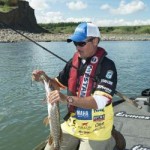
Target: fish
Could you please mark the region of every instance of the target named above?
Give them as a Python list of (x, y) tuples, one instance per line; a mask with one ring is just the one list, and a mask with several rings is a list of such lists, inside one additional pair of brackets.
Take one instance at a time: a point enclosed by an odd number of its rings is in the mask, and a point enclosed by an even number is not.
[(59, 106), (59, 102), (53, 104), (53, 105), (49, 102), (48, 97), (50, 91), (55, 90), (53, 86), (50, 83), (50, 79), (48, 82), (46, 79), (42, 74), (41, 77), (41, 78), (43, 81), (46, 93), (47, 103), (48, 116), (45, 122), (48, 122), (49, 123), (50, 131), (50, 135), (48, 141), (49, 146), (47, 147), (50, 147), (45, 150), (60, 150), (60, 144), (62, 140), (62, 132), (60, 122), (60, 115)]

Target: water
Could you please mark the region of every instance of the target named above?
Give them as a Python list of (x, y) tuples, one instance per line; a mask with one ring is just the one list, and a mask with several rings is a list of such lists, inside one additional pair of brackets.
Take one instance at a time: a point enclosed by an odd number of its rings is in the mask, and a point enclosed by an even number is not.
[[(49, 133), (48, 127), (45, 127), (42, 122), (44, 117), (47, 115), (47, 109), (46, 104), (43, 103), (42, 100), (44, 96), (44, 89), (41, 83), (34, 83), (31, 87), (31, 74), (34, 69), (41, 69), (43, 70), (52, 77), (55, 77), (63, 67), (65, 63), (33, 44), (29, 42), (22, 42), (20, 43), (0, 43), (0, 150), (31, 150), (42, 141), (45, 140)], [(100, 45), (106, 49), (109, 55), (109, 57), (115, 61), (118, 72), (118, 81), (117, 90), (128, 96), (135, 96), (140, 94), (143, 89), (150, 88), (150, 51), (149, 49), (150, 45), (150, 41), (110, 41), (108, 42), (101, 42)], [(72, 56), (75, 51), (73, 44), (68, 44), (64, 42), (42, 42), (38, 44), (40, 44), (67, 60)], [(61, 104), (61, 113), (63, 118), (65, 111), (65, 106)], [(115, 101), (118, 97), (114, 97)]]

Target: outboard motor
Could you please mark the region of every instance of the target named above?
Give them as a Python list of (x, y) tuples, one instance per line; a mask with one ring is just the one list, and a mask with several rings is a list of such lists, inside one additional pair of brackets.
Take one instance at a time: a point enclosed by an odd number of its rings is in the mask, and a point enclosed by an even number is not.
[(140, 105), (142, 105), (142, 109), (144, 109), (146, 111), (150, 112), (150, 89), (146, 89), (141, 92), (141, 96), (138, 97), (134, 100)]
[(141, 95), (144, 96), (150, 96), (150, 89), (146, 89), (142, 91)]
[(142, 91), (141, 95), (143, 96), (147, 96), (147, 101), (144, 101), (144, 105), (147, 105), (148, 107), (148, 112), (150, 112), (150, 89), (146, 89)]

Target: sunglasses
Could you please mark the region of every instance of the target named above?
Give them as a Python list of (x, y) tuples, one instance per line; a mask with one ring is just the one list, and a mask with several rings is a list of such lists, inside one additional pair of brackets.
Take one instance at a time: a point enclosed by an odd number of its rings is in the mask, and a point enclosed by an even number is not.
[(93, 41), (94, 38), (90, 38), (92, 39), (89, 39), (84, 42), (74, 42), (74, 45), (77, 46), (83, 47), (89, 42)]

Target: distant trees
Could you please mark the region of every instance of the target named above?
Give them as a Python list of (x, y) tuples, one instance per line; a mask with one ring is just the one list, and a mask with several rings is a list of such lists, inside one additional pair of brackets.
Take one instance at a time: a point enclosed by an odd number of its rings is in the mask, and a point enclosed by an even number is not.
[(3, 5), (11, 6), (9, 7), (17, 6), (18, 5), (18, 1), (20, 0), (0, 0), (0, 5), (5, 6)]
[[(150, 25), (144, 26), (145, 25), (141, 26), (126, 26), (110, 27), (99, 27), (99, 28), (101, 32), (101, 33), (110, 34), (143, 34), (147, 33), (145, 34), (150, 34)], [(53, 23), (43, 24), (39, 24), (39, 25), (47, 30), (51, 33), (73, 33), (74, 31), (74, 30), (79, 23), (70, 22), (66, 23), (62, 22), (63, 23)]]

